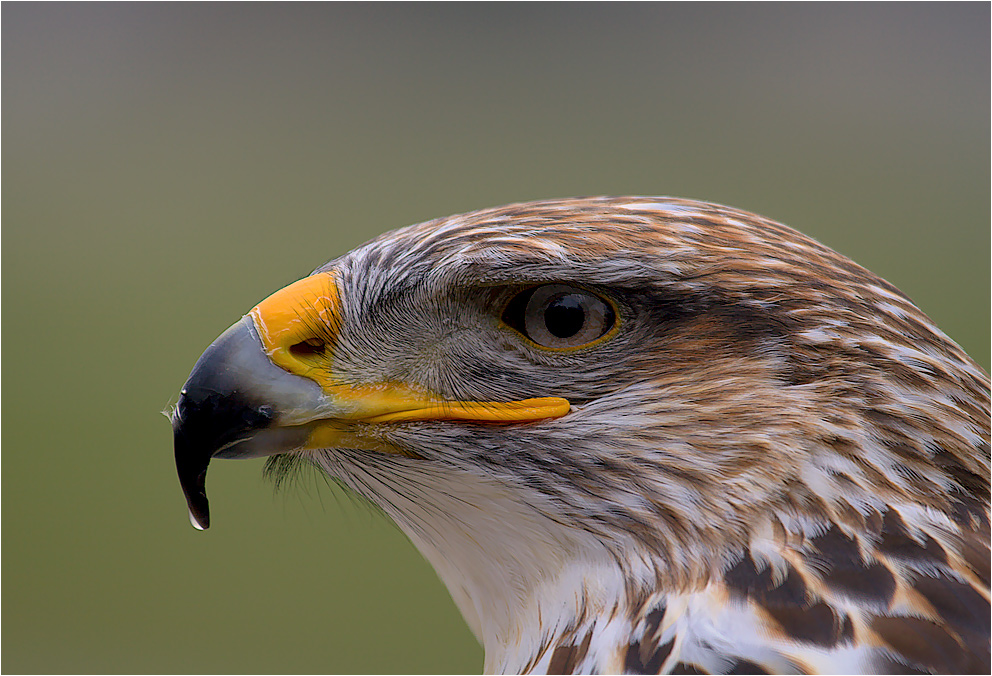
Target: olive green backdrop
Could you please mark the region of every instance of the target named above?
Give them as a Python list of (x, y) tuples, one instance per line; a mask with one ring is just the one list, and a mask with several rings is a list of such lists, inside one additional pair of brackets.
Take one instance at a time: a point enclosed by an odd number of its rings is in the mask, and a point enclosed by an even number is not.
[(163, 416), (202, 349), (261, 298), (386, 229), (453, 213), (520, 200), (594, 194), (664, 194), (713, 200), (762, 213), (813, 235), (897, 284), (988, 369), (990, 310), (989, 4), (849, 6), (648, 5), (32, 5), (4, 3), (2, 10), (3, 163), (2, 262), (2, 668), (4, 672), (473, 672), (482, 668), (482, 653), (435, 576), (397, 529), (371, 510), (312, 475), (278, 494), (261, 477), (262, 461), (216, 461), (209, 477), (214, 526), (204, 534), (191, 529), (173, 467), (171, 429)]

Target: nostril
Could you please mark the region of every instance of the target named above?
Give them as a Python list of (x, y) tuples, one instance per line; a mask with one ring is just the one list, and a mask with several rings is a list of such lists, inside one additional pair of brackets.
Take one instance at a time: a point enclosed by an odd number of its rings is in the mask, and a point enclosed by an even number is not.
[(290, 346), (289, 350), (291, 354), (298, 358), (305, 358), (323, 355), (326, 349), (326, 343), (318, 338), (311, 338)]

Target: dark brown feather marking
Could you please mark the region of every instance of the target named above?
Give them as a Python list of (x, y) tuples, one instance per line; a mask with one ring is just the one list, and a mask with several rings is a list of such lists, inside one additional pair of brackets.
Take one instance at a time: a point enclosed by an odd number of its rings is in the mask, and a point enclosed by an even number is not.
[(767, 612), (781, 627), (784, 632), (792, 639), (815, 644), (825, 647), (832, 647), (842, 642), (849, 642), (853, 637), (853, 625), (846, 615), (841, 618), (837, 616), (832, 608), (822, 601), (807, 607), (797, 605), (765, 607)]
[(706, 674), (710, 673), (700, 669), (697, 665), (685, 663), (677, 663), (670, 673), (680, 675), (697, 675)]
[(666, 606), (661, 606), (650, 611), (644, 619), (645, 626), (641, 639), (630, 644), (625, 657), (625, 673), (654, 674), (659, 673), (662, 665), (671, 652), (674, 644), (674, 639), (658, 646), (658, 632), (665, 614)]
[[(980, 500), (986, 505), (990, 498), (990, 485), (988, 479), (976, 473), (967, 462), (942, 444), (931, 449), (933, 453), (932, 462), (941, 468), (957, 481), (967, 495)], [(975, 454), (988, 454), (988, 447), (983, 443), (984, 448), (979, 447), (974, 449)]]
[(660, 672), (662, 665), (670, 654), (674, 644), (674, 638), (656, 648), (650, 643), (643, 640), (634, 642), (629, 647), (625, 659), (624, 672), (634, 674), (656, 674)]
[(725, 580), (731, 591), (738, 595), (751, 598), (764, 607), (775, 606), (806, 605), (808, 596), (806, 586), (798, 572), (791, 566), (787, 567), (785, 578), (777, 586), (774, 582), (771, 567), (766, 567), (759, 572), (748, 550), (741, 560), (725, 573)]
[(758, 674), (769, 674), (771, 673), (755, 663), (748, 660), (737, 660), (726, 673), (729, 674), (749, 674), (753, 675)]
[(661, 606), (655, 608), (648, 613), (645, 619), (645, 625), (644, 636), (654, 636), (657, 632), (665, 615), (666, 608), (665, 606)]
[(896, 586), (894, 575), (887, 567), (876, 561), (864, 562), (856, 542), (845, 535), (836, 527), (831, 527), (827, 532), (811, 540), (818, 551), (825, 567), (822, 580), (825, 584), (846, 595), (884, 604), (887, 608), (892, 599)]
[(797, 571), (791, 566), (786, 567), (786, 576), (779, 585), (774, 583), (771, 567), (767, 567), (759, 572), (752, 558), (747, 554), (725, 574), (725, 580), (732, 593), (749, 598), (762, 607), (781, 627), (790, 638), (829, 647), (853, 640), (853, 625), (846, 615), (840, 617), (825, 603), (811, 599), (806, 585)]
[(560, 646), (556, 648), (552, 654), (548, 669), (548, 674), (564, 674), (571, 673), (571, 667), (575, 664), (574, 655), (577, 649), (576, 646)]
[(588, 652), (592, 637), (592, 633), (589, 631), (579, 645), (570, 645), (557, 647), (552, 654), (548, 669), (548, 674), (571, 674), (576, 672), (579, 663), (584, 659)]
[(845, 615), (842, 620), (839, 638), (840, 643), (849, 643), (854, 641), (854, 630), (853, 623), (849, 615)]
[(962, 646), (946, 629), (928, 620), (912, 617), (876, 617), (870, 626), (895, 652), (920, 665), (940, 673), (965, 673), (969, 658)]
[(894, 558), (931, 561), (937, 563), (947, 563), (946, 553), (935, 540), (924, 534), (922, 544), (911, 538), (902, 519), (898, 513), (892, 510), (887, 510), (884, 516), (879, 547), (882, 552)]
[(960, 630), (966, 630), (984, 638), (987, 643), (992, 625), (990, 618), (990, 603), (969, 585), (947, 578), (937, 578), (922, 576), (915, 580), (914, 588), (927, 599), (945, 622)]

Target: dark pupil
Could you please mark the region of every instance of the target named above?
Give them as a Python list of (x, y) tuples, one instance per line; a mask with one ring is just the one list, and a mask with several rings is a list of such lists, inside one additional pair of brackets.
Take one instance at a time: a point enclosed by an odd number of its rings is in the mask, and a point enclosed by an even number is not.
[(546, 309), (544, 317), (546, 326), (550, 333), (559, 338), (568, 338), (579, 332), (585, 322), (585, 312), (581, 305), (579, 296), (575, 294), (570, 294), (558, 298), (552, 301)]

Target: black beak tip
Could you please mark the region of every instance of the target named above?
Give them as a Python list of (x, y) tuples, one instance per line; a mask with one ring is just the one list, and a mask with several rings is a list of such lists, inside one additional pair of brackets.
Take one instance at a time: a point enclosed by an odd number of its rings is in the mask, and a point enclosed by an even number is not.
[(178, 476), (188, 506), (190, 522), (199, 530), (209, 529), (209, 504), (205, 488), (205, 481), (207, 469), (210, 458), (209, 454), (192, 454), (186, 447), (181, 430), (176, 429), (175, 438), (175, 457)]
[(205, 485), (206, 467), (204, 470), (197, 475), (194, 486), (183, 486), (184, 491), (189, 511), (189, 516), (191, 524), (198, 530), (204, 530), (208, 529), (210, 524), (209, 507), (209, 503), (205, 491)]

